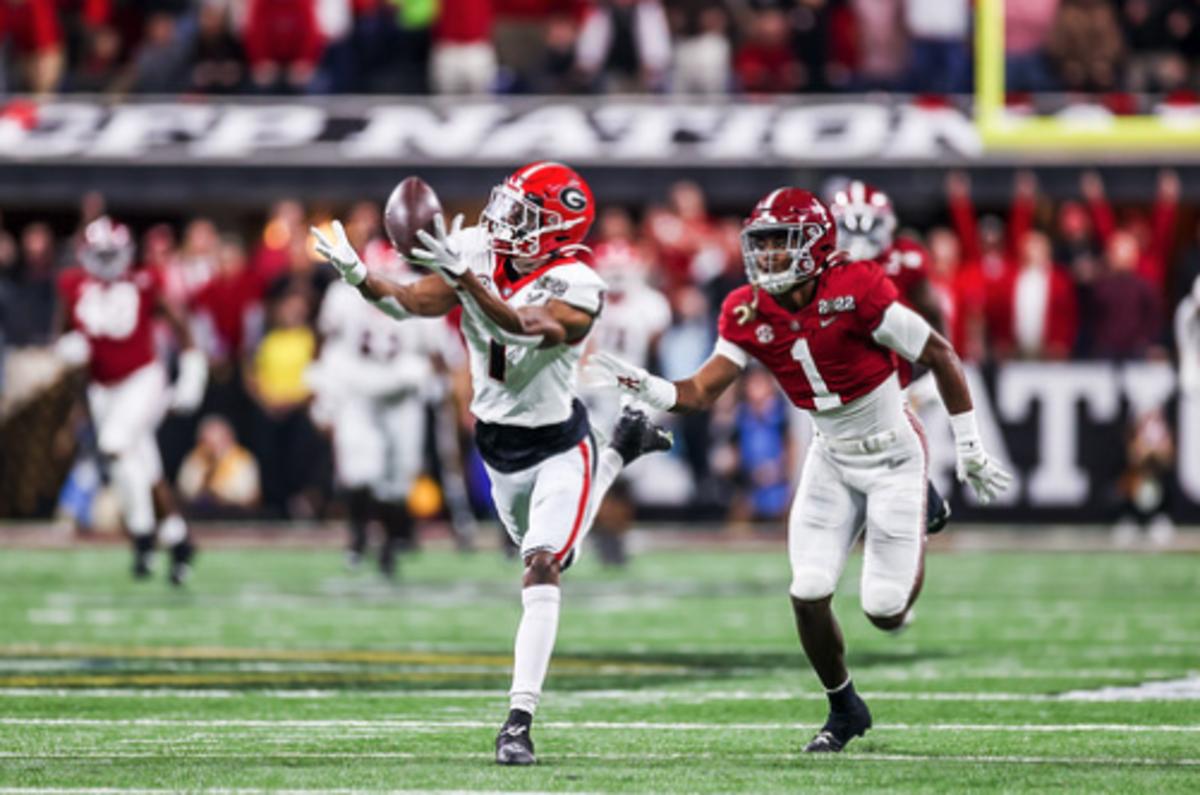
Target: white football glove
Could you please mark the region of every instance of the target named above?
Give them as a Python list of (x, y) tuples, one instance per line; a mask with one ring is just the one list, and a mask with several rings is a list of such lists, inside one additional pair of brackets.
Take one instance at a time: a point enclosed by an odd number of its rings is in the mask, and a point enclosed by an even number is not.
[(434, 234), (432, 235), (422, 229), (417, 231), (416, 236), (425, 248), (413, 248), (411, 254), (420, 259), (422, 264), (439, 274), (449, 284), (454, 287), (459, 279), (464, 275), (467, 269), (467, 264), (462, 257), (462, 252), (452, 238), (457, 237), (463, 225), (463, 214), (455, 215), (448, 232), (443, 215), (439, 213), (434, 217)]
[(988, 504), (1011, 485), (1013, 477), (985, 452), (975, 424), (974, 412), (970, 411), (950, 417), (955, 437), (956, 459), (956, 476), (959, 481), (969, 486), (981, 504)]
[(90, 343), (85, 335), (77, 331), (70, 331), (59, 337), (54, 346), (55, 355), (66, 365), (71, 368), (80, 367), (88, 362), (91, 354)]
[(613, 389), (662, 411), (670, 411), (677, 403), (677, 390), (674, 384), (643, 369), (605, 352), (598, 352), (589, 357), (581, 372), (583, 383), (588, 386), (607, 389)]
[(170, 408), (175, 412), (190, 413), (196, 411), (203, 401), (208, 377), (207, 359), (201, 349), (191, 348), (181, 352), (179, 359), (179, 371), (175, 383)]
[(315, 249), (318, 254), (330, 262), (339, 273), (344, 281), (353, 286), (357, 286), (363, 282), (367, 274), (367, 268), (349, 241), (341, 222), (336, 220), (331, 225), (336, 240), (332, 243), (315, 227), (310, 227), (310, 231), (316, 240)]

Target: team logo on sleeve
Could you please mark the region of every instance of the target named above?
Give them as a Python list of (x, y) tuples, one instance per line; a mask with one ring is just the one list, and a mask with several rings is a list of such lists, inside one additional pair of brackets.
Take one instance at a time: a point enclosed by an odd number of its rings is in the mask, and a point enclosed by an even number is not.
[(768, 344), (774, 341), (775, 337), (773, 328), (768, 324), (764, 323), (759, 325), (755, 330), (755, 336), (759, 343), (764, 344)]

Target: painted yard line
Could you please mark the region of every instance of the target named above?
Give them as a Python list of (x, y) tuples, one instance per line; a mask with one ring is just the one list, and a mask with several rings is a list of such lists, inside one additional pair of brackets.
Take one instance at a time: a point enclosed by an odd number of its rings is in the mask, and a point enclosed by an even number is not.
[[(1079, 756), (889, 754), (845, 752), (839, 755), (808, 755), (795, 751), (775, 753), (737, 753), (738, 760), (765, 762), (808, 760), (818, 764), (839, 760), (869, 762), (930, 762), (982, 764), (1078, 765), (1160, 767), (1200, 767), (1200, 758), (1160, 759), (1147, 757)], [(390, 759), (440, 761), (484, 762), (492, 760), (490, 753), (339, 752), (306, 752), (256, 753), (192, 752), (175, 748), (158, 753), (128, 752), (40, 753), (32, 754), (0, 753), (0, 758), (123, 760), (216, 759), (298, 760), (303, 759)], [(592, 760), (626, 762), (661, 761), (721, 760), (728, 757), (718, 752), (683, 752), (611, 753), (573, 752), (545, 754), (546, 760)], [(177, 792), (173, 790), (0, 788), (0, 793), (100, 792), (127, 793), (135, 792), (154, 793)], [(199, 791), (211, 793), (261, 792), (257, 790), (208, 789)], [(294, 790), (294, 792), (383, 792), (364, 790)]]
[[(288, 719), (276, 721), (251, 719), (71, 718), (36, 718), (2, 717), (0, 725), (11, 726), (242, 728), (275, 728), (338, 729), (354, 728), (435, 730), (442, 729), (473, 729), (494, 728), (494, 722), (473, 720), (428, 721), (406, 720), (317, 719), (305, 720)], [(1021, 724), (980, 724), (932, 723), (928, 724), (892, 724), (876, 727), (873, 731), (1026, 732), (1113, 732), (1136, 733), (1200, 733), (1200, 724), (1129, 724), (1125, 723)], [(789, 722), (733, 723), (699, 722), (591, 721), (547, 721), (538, 724), (545, 728), (564, 729), (676, 731), (780, 731), (813, 729), (815, 724)]]
[(360, 789), (281, 789), (221, 788), (154, 789), (138, 788), (62, 788), (0, 787), (0, 795), (79, 795), (83, 793), (99, 795), (177, 795), (182, 792), (210, 795), (561, 795), (549, 791), (449, 790), (382, 790)]
[[(388, 699), (471, 700), (490, 701), (507, 698), (507, 690), (402, 689), (379, 690), (357, 689), (244, 689), (94, 688), (36, 688), (0, 688), (0, 698), (130, 698), (227, 699), (270, 698), (290, 700), (361, 699)], [(578, 701), (621, 701), (640, 704), (651, 703), (698, 704), (736, 701), (759, 702), (825, 701), (824, 693), (775, 691), (716, 691), (698, 692), (662, 690), (617, 689), (544, 694), (544, 698), (548, 704), (567, 704)], [(1096, 691), (1076, 691), (1060, 694), (1003, 692), (903, 691), (868, 691), (861, 694), (864, 698), (875, 701), (1057, 703), (1065, 702), (1168, 701), (1186, 700), (1167, 695), (1132, 698), (1104, 698)]]

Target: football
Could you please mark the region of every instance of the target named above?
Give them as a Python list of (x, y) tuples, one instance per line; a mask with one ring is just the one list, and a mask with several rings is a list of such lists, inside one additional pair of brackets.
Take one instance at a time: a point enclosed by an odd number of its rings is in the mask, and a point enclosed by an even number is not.
[(411, 176), (401, 181), (391, 192), (384, 209), (384, 226), (389, 239), (398, 253), (405, 258), (410, 258), (412, 247), (419, 247), (417, 232), (422, 229), (432, 232), (436, 215), (442, 212), (442, 206), (433, 188), (419, 177)]

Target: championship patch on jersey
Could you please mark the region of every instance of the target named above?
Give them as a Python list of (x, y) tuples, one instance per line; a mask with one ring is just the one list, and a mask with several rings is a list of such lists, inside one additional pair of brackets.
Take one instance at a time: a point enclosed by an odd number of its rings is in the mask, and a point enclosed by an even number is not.
[(547, 274), (538, 278), (535, 283), (535, 287), (540, 290), (544, 290), (557, 297), (561, 297), (566, 294), (569, 286), (565, 280), (549, 274)]
[(856, 307), (855, 297), (852, 295), (838, 296), (831, 299), (821, 299), (818, 304), (818, 314), (824, 316), (839, 313), (855, 311)]

